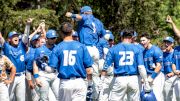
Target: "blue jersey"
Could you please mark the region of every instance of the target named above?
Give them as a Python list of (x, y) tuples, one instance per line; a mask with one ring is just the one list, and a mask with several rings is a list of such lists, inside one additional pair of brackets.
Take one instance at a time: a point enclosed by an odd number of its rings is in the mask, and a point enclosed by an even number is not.
[(163, 52), (163, 61), (164, 73), (167, 74), (172, 72), (172, 67), (173, 59), (172, 61), (173, 56), (173, 52), (168, 53), (170, 52)]
[(17, 47), (14, 47), (8, 43), (5, 42), (4, 45), (3, 52), (4, 50), (4, 55), (6, 55), (12, 62), (15, 66), (16, 68), (16, 73), (20, 72), (24, 72), (25, 70), (25, 60), (26, 48), (25, 44), (21, 41), (19, 41), (19, 43)]
[[(162, 65), (163, 59), (163, 53), (159, 47), (152, 45), (153, 46), (149, 49), (145, 49), (143, 52), (144, 60), (145, 67), (147, 72), (147, 74), (151, 74), (155, 71), (154, 70), (156, 63), (161, 63)], [(161, 70), (161, 71), (165, 70), (163, 68), (163, 64)]]
[(134, 43), (138, 48), (138, 50), (139, 48), (141, 52), (142, 50), (142, 53), (145, 49), (142, 45), (138, 43)]
[[(85, 14), (80, 15), (82, 16), (82, 20), (80, 22), (79, 20), (78, 27), (78, 31), (81, 44), (82, 43), (88, 46), (93, 46), (94, 44), (94, 47), (97, 43), (99, 38), (99, 33), (101, 32), (100, 28), (104, 27), (100, 24), (103, 24), (99, 22), (92, 14), (87, 15)], [(102, 31), (103, 33), (105, 32), (103, 31)]]
[(97, 29), (96, 30), (100, 38), (101, 38), (106, 34), (106, 30), (104, 29), (104, 25), (103, 24), (99, 19), (95, 18), (95, 22)]
[(109, 44), (107, 40), (103, 38), (100, 38), (99, 42), (97, 44), (97, 48), (99, 52), (100, 56), (100, 59), (103, 59), (104, 57), (104, 53), (103, 49), (106, 48), (110, 49), (109, 48)]
[(138, 69), (136, 68), (140, 65), (144, 65), (143, 60), (142, 62), (143, 58), (143, 55), (141, 51), (140, 53), (140, 51), (134, 44), (128, 43), (130, 44), (124, 43), (120, 43), (116, 45), (109, 49), (109, 51), (106, 57), (104, 65), (103, 70), (107, 70), (112, 63), (114, 63), (114, 74), (117, 75), (137, 75), (138, 73)]
[(49, 66), (53, 67), (58, 69), (59, 74), (58, 75), (59, 78), (66, 79), (73, 77), (87, 78), (86, 77), (86, 70), (84, 70), (88, 67), (92, 67), (91, 66), (93, 62), (91, 57), (86, 47), (82, 44), (76, 41), (64, 41), (60, 43), (53, 49), (53, 51), (50, 60), (50, 64)]
[[(42, 46), (36, 49), (34, 57), (34, 60), (36, 60), (40, 57), (41, 54), (43, 54), (47, 56), (48, 57), (48, 60), (50, 56), (51, 56), (52, 50), (54, 47), (54, 46), (51, 48), (47, 48), (46, 45), (42, 45)], [(38, 67), (41, 68), (41, 63), (40, 63), (37, 61), (36, 62)], [(49, 64), (49, 60), (48, 61), (48, 65)]]
[(33, 73), (33, 64), (35, 51), (35, 48), (30, 47), (29, 51), (28, 52), (27, 54), (26, 52), (25, 62), (26, 66), (26, 70), (32, 73)]
[(178, 47), (175, 47), (174, 52), (173, 58), (174, 56), (173, 61), (173, 62), (176, 66), (176, 69), (179, 70), (180, 70), (180, 46), (176, 46)]

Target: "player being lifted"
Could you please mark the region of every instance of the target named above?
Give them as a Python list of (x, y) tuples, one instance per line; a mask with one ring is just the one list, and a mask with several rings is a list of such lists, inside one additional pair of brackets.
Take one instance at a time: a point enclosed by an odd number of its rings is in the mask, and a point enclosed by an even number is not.
[(94, 70), (93, 71), (93, 80), (94, 84), (95, 92), (93, 92), (94, 96), (94, 99), (97, 99), (97, 97), (99, 90), (98, 86), (100, 82), (99, 74), (100, 76), (99, 69), (99, 54), (98, 50), (96, 46), (100, 36), (104, 36), (105, 32), (104, 26), (103, 25), (101, 21), (93, 16), (93, 13), (91, 7), (87, 6), (83, 6), (80, 11), (81, 14), (72, 14), (71, 12), (67, 12), (66, 15), (68, 17), (70, 17), (76, 19), (78, 22), (78, 29), (77, 31), (79, 35), (79, 41), (83, 44), (85, 44), (90, 54), (94, 61), (92, 66)]
[(101, 76), (102, 84), (104, 80), (105, 75), (106, 77), (106, 72), (109, 67), (113, 62), (114, 64), (114, 75), (111, 93), (109, 97), (109, 101), (123, 101), (126, 94), (127, 94), (127, 100), (132, 101), (139, 101), (140, 99), (140, 95), (138, 79), (138, 70), (145, 82), (145, 91), (148, 92), (149, 92), (151, 88), (150, 87), (148, 82), (147, 81), (147, 76), (143, 61), (142, 55), (144, 55), (140, 51), (135, 45), (131, 43), (132, 41), (132, 39), (133, 33), (128, 30), (124, 30), (121, 34), (122, 39), (122, 43), (120, 43), (116, 45), (109, 49), (109, 51), (106, 57), (106, 58)]

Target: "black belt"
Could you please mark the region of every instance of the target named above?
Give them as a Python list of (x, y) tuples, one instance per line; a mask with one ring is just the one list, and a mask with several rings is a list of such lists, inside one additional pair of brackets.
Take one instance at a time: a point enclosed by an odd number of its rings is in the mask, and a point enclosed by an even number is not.
[(125, 76), (133, 76), (138, 74), (114, 74), (114, 77)]
[(81, 77), (72, 77), (68, 78), (61, 78), (64, 79), (72, 79), (83, 78)]

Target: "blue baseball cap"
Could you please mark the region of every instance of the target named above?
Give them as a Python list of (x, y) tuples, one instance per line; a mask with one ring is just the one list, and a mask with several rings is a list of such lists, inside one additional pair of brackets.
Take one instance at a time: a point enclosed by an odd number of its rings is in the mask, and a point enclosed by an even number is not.
[(78, 34), (75, 30), (72, 34), (72, 36), (77, 37), (78, 37)]
[(10, 38), (14, 35), (19, 35), (17, 32), (13, 31), (8, 34), (8, 38)]
[(171, 37), (167, 37), (162, 40), (164, 41), (168, 41), (172, 43), (174, 43), (174, 39)]
[(137, 37), (138, 35), (136, 31), (134, 31), (133, 36), (133, 37)]
[(114, 40), (114, 35), (112, 34), (110, 34), (110, 38), (108, 39)]
[(92, 12), (92, 10), (90, 6), (83, 6), (80, 11), (81, 14), (85, 12)]
[(40, 35), (39, 34), (35, 34), (32, 38), (31, 41), (32, 41), (36, 40), (40, 38)]
[(46, 34), (46, 38), (49, 38), (47, 39), (52, 38), (57, 38), (58, 37), (55, 30), (49, 29), (51, 30), (48, 30)]

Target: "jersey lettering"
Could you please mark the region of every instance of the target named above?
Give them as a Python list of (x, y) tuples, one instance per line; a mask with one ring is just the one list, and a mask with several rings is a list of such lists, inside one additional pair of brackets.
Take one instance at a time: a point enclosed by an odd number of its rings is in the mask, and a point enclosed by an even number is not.
[(93, 33), (96, 33), (96, 27), (94, 22), (92, 22), (93, 29)]
[(69, 50), (71, 51), (67, 50), (65, 50), (63, 51), (64, 57), (64, 61), (63, 65), (66, 66), (71, 65), (69, 66), (73, 66), (74, 65), (76, 61), (76, 57), (73, 55), (77, 54), (77, 51), (75, 50)]
[(131, 51), (122, 51), (120, 52), (119, 53), (119, 54), (121, 57), (119, 61), (119, 66), (129, 65), (133, 65), (134, 59), (133, 60), (134, 56), (134, 53)]

